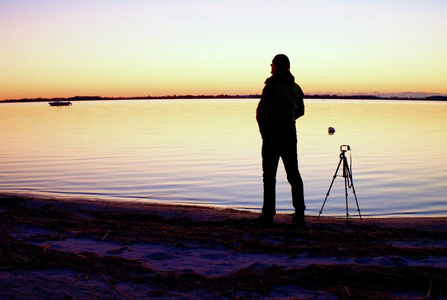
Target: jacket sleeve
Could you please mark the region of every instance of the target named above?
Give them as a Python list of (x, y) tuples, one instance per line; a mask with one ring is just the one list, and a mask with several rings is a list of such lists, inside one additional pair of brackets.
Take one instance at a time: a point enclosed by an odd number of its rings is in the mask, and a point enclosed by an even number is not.
[(304, 105), (304, 94), (301, 88), (298, 84), (295, 83), (293, 89), (293, 95), (290, 96), (293, 100), (293, 106), (294, 118), (295, 120), (304, 115), (305, 110)]
[(271, 125), (272, 121), (274, 118), (274, 107), (275, 88), (273, 83), (271, 79), (267, 79), (265, 83), (260, 101), (258, 104), (256, 112), (256, 117), (260, 132), (263, 137), (265, 132)]

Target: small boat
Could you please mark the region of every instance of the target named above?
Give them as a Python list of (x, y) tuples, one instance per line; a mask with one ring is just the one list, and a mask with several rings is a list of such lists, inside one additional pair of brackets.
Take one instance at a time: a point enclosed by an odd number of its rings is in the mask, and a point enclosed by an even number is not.
[(55, 100), (57, 101), (49, 102), (50, 107), (51, 106), (68, 106), (72, 105), (72, 103), (68, 101)]

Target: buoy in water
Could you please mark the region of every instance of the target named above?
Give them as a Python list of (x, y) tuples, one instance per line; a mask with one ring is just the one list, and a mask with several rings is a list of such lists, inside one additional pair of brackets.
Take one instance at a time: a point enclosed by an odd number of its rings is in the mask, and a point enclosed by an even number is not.
[(335, 132), (335, 128), (331, 127), (328, 127), (328, 133), (329, 135), (333, 135)]

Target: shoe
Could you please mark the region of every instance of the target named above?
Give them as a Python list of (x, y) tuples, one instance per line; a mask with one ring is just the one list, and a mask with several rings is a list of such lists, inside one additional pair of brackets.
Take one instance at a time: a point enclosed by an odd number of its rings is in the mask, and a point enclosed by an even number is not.
[(305, 224), (304, 211), (301, 213), (295, 213), (293, 216), (292, 220), (293, 224), (297, 225), (301, 225)]
[(268, 216), (264, 214), (261, 213), (259, 217), (254, 220), (256, 222), (254, 223), (265, 225), (274, 225), (273, 216)]

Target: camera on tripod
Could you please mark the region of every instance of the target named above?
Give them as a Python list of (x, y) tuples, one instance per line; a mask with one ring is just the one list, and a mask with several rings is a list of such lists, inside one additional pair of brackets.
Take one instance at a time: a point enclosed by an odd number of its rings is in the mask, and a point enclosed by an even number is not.
[[(351, 150), (350, 145), (340, 145), (340, 160), (330, 185), (323, 203), (319, 212), (318, 219), (319, 219), (322, 212), (325, 204), (327, 200), (336, 177), (343, 177), (344, 179), (345, 196), (346, 210), (346, 216), (347, 222), (349, 217), (348, 202), (348, 188), (352, 190), (360, 219), (362, 219), (355, 190), (352, 176), (352, 172), (351, 168), (352, 160), (349, 164), (345, 154), (345, 153)], [(341, 166), (342, 168), (342, 175), (337, 175)]]
[(350, 146), (348, 145), (341, 145), (340, 147), (340, 151), (343, 153), (351, 150)]

